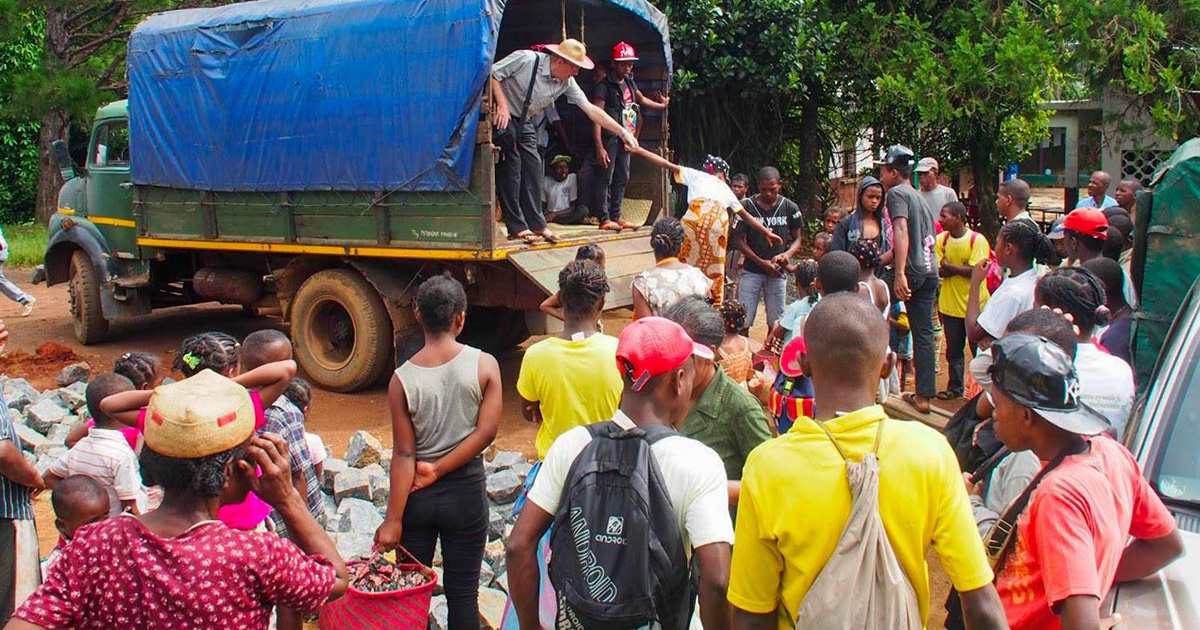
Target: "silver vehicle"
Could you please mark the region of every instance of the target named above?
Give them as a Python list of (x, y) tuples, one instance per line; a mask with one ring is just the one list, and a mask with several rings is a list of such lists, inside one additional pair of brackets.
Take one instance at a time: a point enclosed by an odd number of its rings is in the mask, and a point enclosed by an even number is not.
[(1124, 620), (1118, 628), (1200, 630), (1200, 369), (1200, 281), (1196, 281), (1184, 301), (1167, 336), (1144, 401), (1135, 412), (1125, 440), (1149, 481), (1175, 516), (1185, 544), (1186, 555), (1154, 576), (1138, 581), (1116, 585), (1105, 603), (1107, 610), (1120, 613)]

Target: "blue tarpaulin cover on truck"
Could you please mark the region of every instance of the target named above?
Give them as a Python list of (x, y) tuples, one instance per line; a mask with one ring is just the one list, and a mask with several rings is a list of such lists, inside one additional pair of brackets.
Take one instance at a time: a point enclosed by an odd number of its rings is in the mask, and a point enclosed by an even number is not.
[[(134, 30), (128, 48), (129, 100), (133, 182), (142, 185), (221, 191), (379, 190), (437, 191), (466, 190), (470, 173), (483, 90), (494, 55), (505, 0), (263, 0), (214, 8), (153, 14)], [(665, 18), (644, 0), (612, 0), (598, 3), (630, 11), (662, 35), (664, 58), (670, 64)], [(546, 22), (553, 32), (556, 15)]]

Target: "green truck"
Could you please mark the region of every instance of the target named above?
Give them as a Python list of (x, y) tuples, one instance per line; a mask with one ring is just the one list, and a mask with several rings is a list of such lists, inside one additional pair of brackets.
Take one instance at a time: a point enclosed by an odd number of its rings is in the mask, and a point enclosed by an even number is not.
[[(139, 26), (130, 42), (130, 100), (104, 105), (95, 115), (85, 163), (77, 170), (63, 142), (54, 152), (64, 179), (43, 265), (48, 285), (67, 283), (75, 335), (85, 345), (105, 340), (112, 322), (174, 306), (211, 302), (240, 305), (249, 313), (278, 317), (289, 327), (300, 366), (320, 387), (351, 392), (377, 382), (421, 344), (410, 301), (421, 279), (446, 272), (465, 284), (470, 304), (465, 341), (496, 352), (554, 328), (537, 306), (557, 288), (557, 275), (582, 243), (598, 243), (605, 251), (612, 290), (607, 307), (629, 306), (632, 276), (653, 265), (646, 229), (613, 234), (588, 226), (558, 227), (563, 242), (529, 246), (508, 240), (495, 202), (494, 169), (498, 154), (491, 141), (491, 99), (485, 76), (494, 57), (560, 37), (559, 25), (586, 19), (589, 44), (634, 40), (647, 53), (637, 72), (642, 85), (666, 87), (671, 59), (664, 17), (645, 2), (589, 4), (515, 0), (498, 15), (484, 13), (484, 43), (470, 42), (464, 62), (445, 46), (462, 46), (459, 32), (441, 33), (443, 15), (433, 5), (460, 6), (451, 2), (400, 3), (328, 0), (318, 18), (269, 2), (158, 14)], [(439, 63), (467, 63), (464, 74), (482, 78), (465, 86), (471, 100), (462, 107), (446, 150), (432, 159), (444, 172), (466, 174), (445, 184), (407, 186), (370, 180), (372, 168), (402, 170), (420, 150), (420, 129), (435, 127), (442, 112), (417, 111), (391, 100), (373, 114), (362, 105), (383, 98), (371, 89), (355, 96), (351, 78), (329, 79), (330, 74), (349, 75), (333, 54), (381, 55), (387, 50), (337, 46), (338, 37), (355, 41), (381, 29), (408, 49), (424, 42), (437, 53), (423, 64), (389, 61), (391, 79), (407, 80)], [(292, 96), (287, 83), (271, 94), (272, 81), (291, 81), (297, 64), (278, 58), (294, 41), (308, 42), (320, 36), (322, 56), (300, 50), (308, 79), (330, 92), (341, 89), (344, 101), (323, 95), (314, 108), (328, 122), (345, 106), (343, 126), (296, 115), (287, 133), (278, 130), (278, 113), (310, 97), (311, 85)], [(625, 208), (637, 220), (650, 224), (668, 203), (669, 185), (663, 173), (635, 161)], [(644, 145), (666, 147), (666, 118), (646, 117), (640, 134)], [(249, 160), (247, 154), (293, 156), (296, 136), (313, 149), (300, 155), (300, 168), (286, 158)], [(180, 69), (165, 69), (140, 60), (149, 49), (156, 64), (178, 44)], [(381, 130), (410, 115), (423, 118), (406, 133), (381, 137)], [(361, 165), (362, 176), (347, 183), (327, 175), (344, 164)], [(258, 106), (243, 107), (246, 84), (259, 85)], [(291, 168), (283, 179), (255, 167), (285, 162)], [(220, 56), (197, 57), (216, 33)], [(377, 16), (395, 5), (410, 9), (389, 22)], [(352, 8), (370, 8), (375, 21), (363, 24)], [(237, 124), (235, 109), (250, 109), (246, 124)], [(391, 163), (381, 155), (392, 145), (400, 147)], [(199, 79), (171, 83), (194, 69)], [(352, 58), (344, 66), (363, 67), (362, 59)]]

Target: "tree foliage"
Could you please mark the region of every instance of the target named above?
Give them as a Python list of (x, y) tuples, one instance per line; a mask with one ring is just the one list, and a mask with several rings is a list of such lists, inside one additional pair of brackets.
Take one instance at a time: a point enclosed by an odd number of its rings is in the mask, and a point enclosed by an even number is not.
[[(1049, 113), (1037, 106), (1053, 98), (1064, 77), (1058, 66), (1064, 45), (1057, 23), (1060, 16), (1057, 5), (1001, 1), (965, 3), (922, 15), (907, 12), (894, 15), (891, 23), (896, 35), (894, 52), (881, 62), (879, 85), (880, 105), (884, 111), (911, 111), (917, 128), (904, 129), (886, 128), (889, 136), (909, 138), (919, 152), (957, 158), (973, 171), (982, 207), (991, 208), (994, 175), (999, 167), (1019, 160), (1029, 147), (1037, 146), (1048, 132)], [(986, 227), (998, 228), (995, 213), (984, 213)]]
[(821, 117), (839, 101), (831, 83), (846, 25), (821, 15), (825, 4), (803, 0), (667, 0), (664, 8), (672, 24), (672, 44), (676, 67), (673, 89), (672, 143), (682, 161), (696, 163), (707, 153), (721, 154), (739, 169), (753, 170), (766, 165), (778, 165), (792, 183), (791, 194), (806, 208), (811, 207), (824, 173), (823, 169), (833, 145), (829, 133), (831, 125), (821, 124)]
[(11, 30), (11, 37), (0, 38), (0, 222), (9, 223), (26, 221), (31, 217), (36, 194), (38, 171), (38, 152), (37, 147), (38, 125), (25, 117), (8, 115), (4, 113), (13, 90), (10, 79), (35, 67), (42, 54), (41, 24), (36, 15), (19, 13), (14, 4), (0, 3), (0, 32)]

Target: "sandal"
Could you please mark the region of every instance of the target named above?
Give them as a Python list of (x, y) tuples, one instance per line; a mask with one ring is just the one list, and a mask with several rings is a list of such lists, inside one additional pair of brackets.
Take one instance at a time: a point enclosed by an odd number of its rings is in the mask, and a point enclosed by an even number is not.
[(620, 227), (622, 229), (637, 230), (640, 226), (621, 220), (616, 222)]
[(916, 392), (903, 392), (901, 395), (902, 400), (920, 413), (930, 413), (931, 409), (927, 400), (924, 406), (920, 405), (916, 400), (917, 396)]
[(955, 393), (948, 390), (944, 390), (937, 393), (935, 397), (939, 400), (948, 401), (957, 399), (961, 397), (961, 394)]
[(623, 228), (619, 223), (612, 221), (606, 221), (599, 224), (599, 229), (603, 230), (612, 231), (619, 231)]
[(529, 230), (525, 230), (515, 234), (509, 234), (507, 238), (510, 240), (521, 240), (528, 244), (534, 244), (538, 242), (538, 235)]
[(547, 242), (552, 244), (560, 242), (561, 238), (553, 232), (548, 229), (545, 229), (537, 233), (537, 234)]

